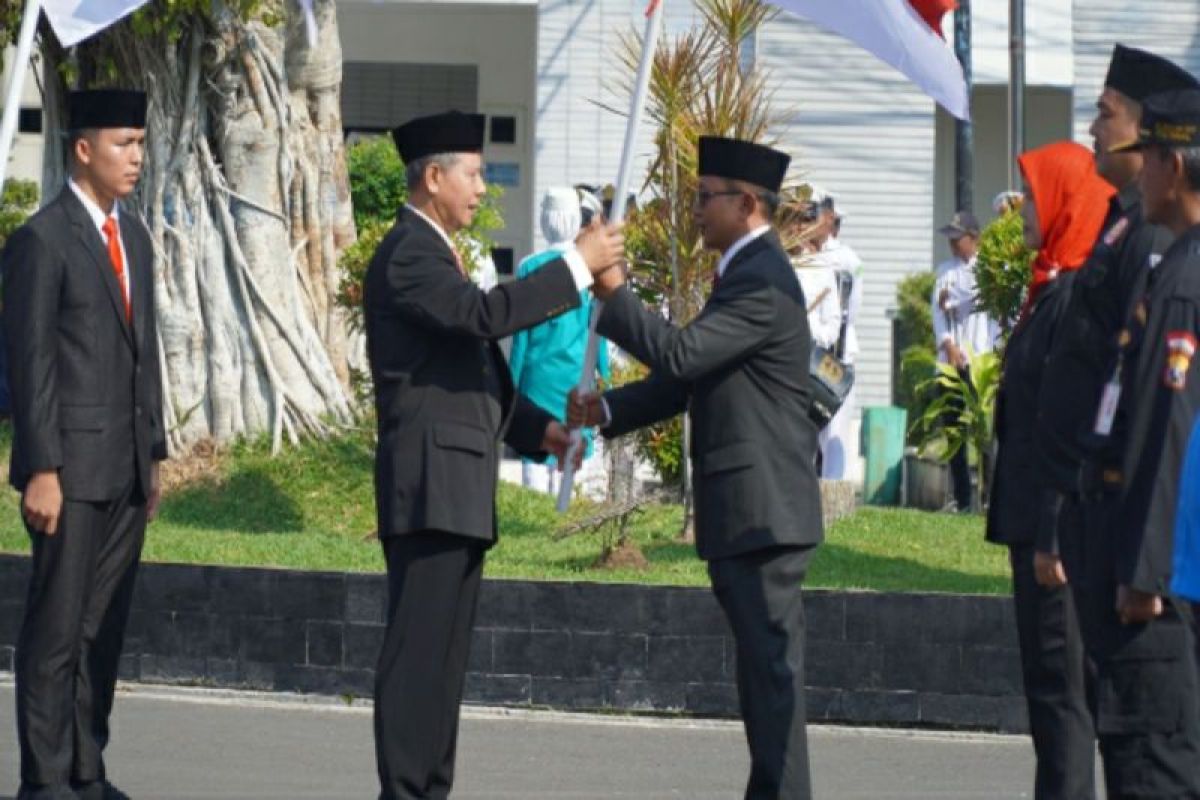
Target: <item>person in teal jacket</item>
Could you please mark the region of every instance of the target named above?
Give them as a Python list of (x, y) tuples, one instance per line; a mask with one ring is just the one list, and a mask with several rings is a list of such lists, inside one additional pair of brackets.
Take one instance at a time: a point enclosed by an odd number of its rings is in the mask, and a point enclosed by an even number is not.
[[(578, 383), (583, 364), (588, 336), (591, 292), (582, 290), (580, 307), (532, 328), (513, 335), (510, 359), (510, 369), (518, 390), (536, 404), (560, 421), (564, 419), (568, 392)], [(574, 247), (574, 238), (592, 217), (603, 213), (599, 200), (589, 193), (571, 188), (550, 188), (541, 204), (541, 223), (543, 234), (550, 245), (548, 249), (529, 256), (519, 264), (516, 277), (521, 280), (554, 260), (563, 252)], [(555, 494), (557, 467), (552, 457), (542, 465), (524, 460), (522, 473), (523, 485)], [(601, 339), (597, 359), (597, 372), (601, 379), (608, 381), (610, 377), (607, 343)], [(592, 456), (594, 431), (584, 428), (585, 458)]]

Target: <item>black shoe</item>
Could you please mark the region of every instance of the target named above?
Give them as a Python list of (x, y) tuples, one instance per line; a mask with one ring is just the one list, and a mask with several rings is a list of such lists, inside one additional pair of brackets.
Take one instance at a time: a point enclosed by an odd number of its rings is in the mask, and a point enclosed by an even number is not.
[(19, 789), (16, 800), (77, 800), (78, 796), (71, 788), (65, 786), (47, 787), (35, 787), (24, 784)]
[(106, 780), (75, 786), (75, 792), (79, 800), (132, 800), (129, 796)]

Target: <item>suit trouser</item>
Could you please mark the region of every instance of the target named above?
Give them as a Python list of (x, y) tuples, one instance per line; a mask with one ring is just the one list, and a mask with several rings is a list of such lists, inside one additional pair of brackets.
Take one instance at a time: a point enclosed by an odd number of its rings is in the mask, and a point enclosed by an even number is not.
[(1034, 544), (1010, 545), (1016, 617), (1024, 686), (1032, 737), (1037, 759), (1034, 796), (1040, 800), (1090, 800), (1095, 797), (1095, 763), (1096, 743), (1093, 716), (1094, 669), (1086, 655), (1070, 589), (1066, 587), (1046, 588), (1036, 582), (1034, 568)]
[(32, 572), (16, 654), (16, 704), (23, 790), (33, 795), (39, 787), (62, 787), (106, 779), (102, 754), (109, 738), (109, 721), (121, 653), (145, 531), (147, 506), (135, 479), (116, 500), (98, 503), (65, 500), (55, 536), (32, 531)]
[(1193, 653), (1193, 633), (1171, 597), (1166, 599), (1162, 616), (1146, 624), (1122, 625), (1115, 610), (1117, 589), (1114, 533), (1109, 522), (1116, 517), (1116, 499), (1107, 495), (1086, 499), (1070, 498), (1064, 506), (1059, 533), (1064, 562), (1075, 597), (1085, 645), (1097, 669), (1095, 718), (1109, 800), (1129, 798), (1200, 798), (1200, 683)]
[(814, 548), (810, 547), (779, 547), (709, 562), (708, 568), (713, 590), (730, 623), (736, 643), (738, 695), (752, 762), (745, 798), (749, 800), (804, 800), (811, 796), (807, 742), (804, 673), (805, 622), (801, 586)]
[(376, 673), (374, 722), (377, 764), (381, 787), (380, 800), (402, 800), (448, 797), (452, 785), (461, 700), (486, 546), (485, 542), (438, 532), (419, 532), (384, 539), (383, 545), (388, 571), (387, 630)]

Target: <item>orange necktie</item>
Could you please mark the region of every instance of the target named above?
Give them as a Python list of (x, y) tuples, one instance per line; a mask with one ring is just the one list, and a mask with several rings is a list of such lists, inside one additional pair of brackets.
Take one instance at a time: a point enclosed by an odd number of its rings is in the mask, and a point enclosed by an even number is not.
[(102, 229), (106, 239), (110, 260), (124, 299), (127, 322), (131, 320), (131, 306), (125, 274), (119, 235), (115, 218), (110, 216), (105, 221)]

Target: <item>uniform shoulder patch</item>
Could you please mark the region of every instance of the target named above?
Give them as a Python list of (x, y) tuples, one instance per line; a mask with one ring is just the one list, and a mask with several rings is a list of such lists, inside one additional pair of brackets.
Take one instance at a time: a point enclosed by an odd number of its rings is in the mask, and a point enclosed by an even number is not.
[(1128, 230), (1130, 224), (1128, 217), (1121, 217), (1105, 232), (1103, 240), (1106, 246), (1113, 247), (1118, 243)]
[(1167, 357), (1163, 380), (1165, 386), (1175, 391), (1182, 391), (1186, 386), (1187, 374), (1190, 366), (1190, 362), (1196, 351), (1197, 345), (1197, 338), (1189, 331), (1169, 331), (1166, 337)]

